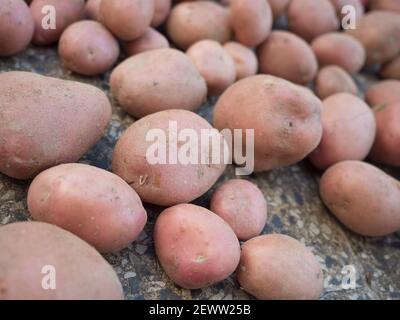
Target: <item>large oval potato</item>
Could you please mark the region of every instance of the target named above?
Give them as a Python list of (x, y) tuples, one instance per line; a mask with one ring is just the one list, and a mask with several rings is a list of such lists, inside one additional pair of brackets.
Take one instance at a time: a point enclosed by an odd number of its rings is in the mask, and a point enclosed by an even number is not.
[(155, 28), (159, 27), (167, 18), (170, 12), (172, 4), (172, 0), (154, 0), (155, 9), (154, 10), (154, 14), (152, 19), (151, 26)]
[(112, 93), (116, 98), (123, 109), (135, 117), (142, 117), (158, 111), (169, 109), (181, 109), (194, 110), (200, 106), (205, 100), (207, 95), (207, 88), (205, 80), (203, 79), (193, 63), (187, 55), (175, 49), (164, 48), (144, 52), (134, 56), (126, 60), (117, 66), (113, 71), (110, 77), (110, 85)]
[(239, 80), (249, 76), (252, 76), (256, 74), (258, 70), (258, 61), (256, 56), (254, 52), (249, 48), (237, 42), (232, 41), (225, 43), (223, 47), (233, 59), (235, 64), (236, 74), (236, 80)]
[(400, 80), (400, 56), (398, 56), (398, 57), (384, 65), (381, 71), (381, 76), (385, 79), (393, 79)]
[(75, 162), (87, 152), (101, 137), (111, 117), (111, 105), (105, 94), (96, 87), (72, 81), (67, 81), (25, 72), (4, 72), (0, 76), (0, 172), (17, 179), (28, 179), (33, 177), (41, 171), (61, 163)]
[(380, 82), (369, 87), (365, 94), (366, 100), (370, 106), (374, 107), (383, 106), (400, 100), (400, 80), (385, 80)]
[(365, 236), (382, 236), (390, 234), (400, 229), (400, 182), (396, 180), (379, 169), (367, 163), (358, 161), (345, 161), (337, 164), (328, 169), (321, 178), (320, 185), (320, 194), (325, 204), (334, 215), (347, 227), (353, 231)]
[(129, 56), (131, 56), (147, 51), (164, 48), (169, 48), (169, 42), (163, 34), (152, 28), (148, 28), (148, 30), (140, 37), (134, 40), (129, 42), (125, 42), (123, 45), (124, 52)]
[(156, 254), (164, 270), (173, 282), (186, 289), (196, 289), (206, 287), (223, 280), (234, 272), (239, 262), (240, 256), (240, 244), (233, 231), (225, 221), (210, 211), (202, 207), (189, 204), (182, 204), (164, 210), (157, 219), (154, 230), (154, 239)]
[(126, 247), (136, 239), (145, 226), (147, 219), (147, 215), (139, 197), (129, 185), (119, 177), (102, 169), (83, 164), (65, 164), (48, 169), (37, 176), (32, 183), (28, 192), (28, 209), (35, 220), (54, 224), (73, 233), (92, 245), (100, 252), (116, 252)]
[[(1, 281), (0, 300), (104, 300), (109, 299), (118, 300), (123, 299), (123, 293), (121, 285), (115, 271), (95, 249), (74, 235), (53, 225), (37, 222), (19, 222), (0, 227), (0, 277)], [(54, 275), (54, 282), (50, 279)]]
[(242, 247), (242, 252), (239, 266), (237, 270), (237, 277), (240, 284), (243, 289), (257, 298), (261, 300), (305, 300), (318, 299), (322, 293), (323, 287), (323, 275), (320, 264), (312, 253), (301, 243), (295, 239), (285, 235), (271, 234), (256, 237), (244, 243)]

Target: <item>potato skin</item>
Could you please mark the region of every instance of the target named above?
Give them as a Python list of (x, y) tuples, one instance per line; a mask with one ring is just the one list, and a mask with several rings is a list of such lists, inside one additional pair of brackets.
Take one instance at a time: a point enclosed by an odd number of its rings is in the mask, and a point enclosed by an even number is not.
[(155, 6), (154, 10), (154, 14), (151, 22), (151, 26), (155, 28), (159, 27), (167, 18), (170, 12), (172, 4), (172, 0), (154, 0), (154, 6)]
[(293, 238), (285, 235), (271, 234), (256, 237), (246, 242), (242, 245), (242, 252), (239, 266), (237, 270), (237, 278), (242, 288), (249, 293), (261, 300), (305, 300), (318, 299), (322, 293), (323, 287), (323, 274), (319, 263), (313, 254), (301, 243)]
[(322, 133), (322, 128), (320, 120), (322, 105), (321, 101), (309, 90), (291, 83), (282, 79), (266, 75), (257, 75), (240, 80), (227, 89), (217, 102), (214, 111), (214, 126), (220, 130), (225, 129), (254, 129), (255, 140), (254, 144), (255, 152), (255, 171), (265, 171), (293, 164), (303, 159), (318, 146)]
[(294, 34), (286, 31), (273, 31), (265, 42), (261, 44), (257, 51), (261, 73), (277, 76), (298, 84), (307, 84), (316, 76), (318, 69), (318, 64), (314, 53), (306, 42)]
[(101, 137), (111, 117), (111, 106), (105, 94), (95, 87), (81, 83), (57, 79), (26, 72), (7, 72), (0, 74), (0, 137), (0, 172), (17, 179), (30, 179), (40, 172), (52, 166), (62, 163), (75, 162), (89, 150)]
[(223, 48), (224, 48), (233, 59), (235, 64), (236, 74), (236, 80), (239, 80), (249, 76), (252, 76), (256, 74), (258, 70), (258, 61), (256, 56), (254, 52), (250, 48), (246, 47), (239, 43), (231, 41), (224, 44)]
[(381, 106), (395, 102), (400, 100), (400, 80), (385, 80), (380, 82), (369, 87), (365, 94), (366, 100), (370, 106), (374, 107)]
[(48, 169), (37, 176), (32, 183), (28, 192), (28, 209), (35, 220), (54, 224), (78, 236), (96, 248), (99, 252), (116, 252), (130, 245), (139, 235), (147, 222), (147, 215), (139, 197), (126, 182), (119, 177), (102, 169), (83, 164), (65, 164)]
[[(149, 148), (154, 142), (145, 140), (149, 129), (161, 129), (169, 136), (169, 121), (176, 121), (178, 133), (184, 129), (193, 129), (200, 137), (200, 130), (212, 128), (206, 120), (192, 112), (184, 110), (166, 110), (145, 117), (137, 121), (127, 129), (118, 141), (114, 151), (112, 162), (113, 172), (123, 178), (139, 195), (143, 201), (163, 206), (168, 206), (192, 201), (207, 192), (222, 174), (226, 167), (224, 163), (214, 164), (193, 164), (171, 163), (167, 160), (167, 164), (149, 164), (146, 155)], [(223, 159), (222, 148), (224, 141), (221, 134), (221, 159)], [(171, 145), (167, 141), (167, 151)], [(198, 149), (199, 155), (202, 150)]]
[(400, 183), (396, 180), (379, 169), (367, 163), (358, 161), (343, 161), (333, 166), (326, 171), (322, 177), (320, 183), (320, 194), (325, 204), (334, 215), (349, 229), (359, 234), (366, 236), (382, 236), (390, 234), (400, 229)]
[(317, 149), (309, 156), (311, 161), (318, 169), (325, 169), (338, 162), (346, 160), (362, 160), (367, 157), (374, 142), (376, 131), (376, 125), (373, 113), (367, 104), (359, 98), (353, 95), (346, 93), (339, 93), (331, 96), (323, 101), (322, 117), (323, 133), (321, 142)]
[(370, 1), (370, 9), (373, 10), (383, 10), (392, 11), (396, 13), (400, 14), (400, 5), (399, 1), (395, 0), (372, 0), (374, 1)]
[(85, 9), (85, 17), (88, 19), (95, 20), (99, 20), (100, 14), (100, 4), (102, 0), (89, 0), (86, 2)]
[(165, 36), (156, 30), (152, 28), (148, 28), (146, 32), (142, 36), (135, 40), (129, 42), (125, 42), (123, 45), (124, 51), (128, 56), (132, 56), (143, 52), (156, 49), (167, 48), (169, 47), (169, 43)]
[(0, 0), (0, 56), (10, 56), (18, 53), (24, 50), (29, 44), (33, 36), (34, 30), (34, 23), (33, 18), (29, 9), (25, 2), (21, 0), (10, 1), (8, 0)]
[(203, 79), (193, 63), (187, 55), (175, 49), (163, 48), (144, 52), (129, 58), (117, 66), (113, 71), (110, 77), (110, 82), (111, 92), (125, 111), (138, 118), (160, 111), (168, 109), (178, 109), (195, 110), (205, 101), (207, 94), (207, 88), (205, 80)]
[(164, 210), (157, 219), (154, 231), (154, 239), (156, 254), (164, 270), (173, 282), (186, 289), (195, 289), (207, 287), (228, 277), (235, 271), (240, 259), (240, 244), (233, 231), (225, 221), (205, 208), (189, 204), (182, 204)]
[[(58, 227), (49, 224), (38, 222), (18, 222), (0, 227), (0, 278), (2, 286), (0, 293), (0, 300), (123, 300), (123, 294), (122, 287), (114, 270), (98, 252), (92, 247), (74, 235)], [(41, 284), (46, 274), (42, 274), (43, 266), (54, 266), (56, 273), (56, 290), (44, 290)]]
[(399, 56), (385, 65), (384, 65), (381, 71), (381, 76), (385, 79), (393, 79), (400, 80), (400, 56)]

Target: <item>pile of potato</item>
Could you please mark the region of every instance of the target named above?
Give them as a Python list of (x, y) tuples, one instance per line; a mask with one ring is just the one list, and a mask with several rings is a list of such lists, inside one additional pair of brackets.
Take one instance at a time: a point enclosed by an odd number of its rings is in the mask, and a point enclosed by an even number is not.
[[(260, 235), (267, 222), (267, 203), (261, 190), (244, 178), (226, 181), (215, 190), (208, 209), (189, 203), (209, 191), (225, 171), (226, 164), (149, 164), (145, 155), (151, 144), (145, 137), (151, 128), (170, 133), (169, 121), (176, 121), (178, 130), (192, 129), (199, 133), (205, 129), (255, 129), (254, 162), (256, 172), (263, 172), (294, 164), (307, 158), (321, 172), (320, 197), (332, 213), (349, 229), (364, 236), (383, 236), (400, 230), (400, 182), (364, 160), (400, 167), (400, 0), (250, 0), (196, 1), (146, 0), (0, 0), (0, 57), (14, 56), (31, 45), (44, 46), (57, 44), (61, 62), (66, 69), (85, 76), (96, 76), (111, 70), (109, 85), (113, 96), (124, 111), (137, 119), (121, 136), (115, 147), (111, 172), (77, 162), (102, 136), (111, 118), (111, 104), (104, 92), (90, 85), (19, 71), (0, 73), (0, 172), (12, 178), (31, 181), (27, 197), (29, 211), (35, 222), (21, 222), (0, 227), (0, 299), (122, 299), (124, 293), (116, 275), (100, 254), (121, 250), (137, 239), (147, 222), (147, 213), (141, 201), (166, 207), (155, 222), (154, 243), (158, 260), (168, 276), (179, 286), (190, 289), (202, 288), (223, 280), (235, 272), (240, 286), (257, 299), (318, 299), (323, 291), (323, 275), (316, 257), (300, 242), (286, 235)], [(383, 80), (369, 88), (363, 99), (354, 78), (362, 69), (376, 72)], [(41, 287), (41, 267), (54, 264), (58, 274), (58, 290), (48, 292)], [(213, 126), (194, 112), (209, 96), (219, 96), (214, 111)], [(357, 25), (356, 30), (341, 30), (344, 5), (354, 5)], [(277, 20), (287, 21), (287, 28), (276, 28)], [(56, 12), (55, 28), (51, 28), (51, 15)]]

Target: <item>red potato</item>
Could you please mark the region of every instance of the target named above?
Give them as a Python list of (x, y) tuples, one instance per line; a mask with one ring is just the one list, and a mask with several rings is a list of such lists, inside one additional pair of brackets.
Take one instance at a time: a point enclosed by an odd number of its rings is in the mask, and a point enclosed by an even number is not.
[(240, 260), (240, 244), (234, 233), (227, 223), (219, 217), (205, 208), (189, 204), (182, 204), (164, 210), (157, 219), (154, 230), (154, 239), (156, 254), (164, 270), (173, 282), (186, 289), (194, 289), (203, 288), (228, 278), (235, 270)]
[(99, 20), (100, 14), (100, 6), (101, 0), (89, 0), (86, 2), (85, 9), (85, 14), (86, 18), (93, 20)]
[(140, 53), (151, 50), (165, 48), (169, 48), (169, 43), (165, 36), (156, 30), (152, 28), (148, 28), (148, 30), (139, 38), (130, 42), (125, 42), (123, 45), (124, 52), (129, 56), (133, 56)]
[(400, 56), (398, 56), (398, 57), (384, 65), (381, 71), (381, 76), (385, 79), (393, 79), (400, 80)]
[(396, 13), (400, 13), (400, 2), (397, 0), (372, 0), (369, 5), (371, 10), (383, 10), (392, 11)]
[(172, 0), (154, 0), (154, 7), (155, 5), (154, 14), (151, 22), (151, 26), (155, 28), (160, 26), (163, 22), (164, 23), (168, 16), (170, 12), (172, 4), (171, 5)]
[(246, 47), (239, 43), (235, 42), (227, 42), (223, 47), (233, 59), (235, 64), (236, 74), (236, 80), (239, 80), (249, 76), (256, 75), (258, 68), (258, 61), (256, 56), (254, 52), (250, 48)]
[(369, 87), (367, 91), (365, 96), (367, 101), (369, 105), (373, 107), (382, 106), (398, 101), (400, 101), (400, 80), (385, 80), (380, 82)]
[(330, 0), (330, 1), (334, 7), (337, 13), (338, 18), (341, 19), (349, 12), (347, 11), (344, 12), (346, 13), (342, 13), (343, 7), (347, 6), (351, 6), (355, 9), (356, 17), (357, 19), (361, 18), (364, 14), (365, 13), (365, 9), (363, 4), (361, 0)]

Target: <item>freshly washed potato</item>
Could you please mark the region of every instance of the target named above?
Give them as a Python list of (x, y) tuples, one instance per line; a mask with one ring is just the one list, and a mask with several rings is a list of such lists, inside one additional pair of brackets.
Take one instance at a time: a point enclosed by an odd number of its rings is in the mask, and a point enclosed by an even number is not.
[(186, 289), (197, 289), (206, 287), (228, 278), (235, 270), (240, 260), (240, 244), (233, 231), (225, 221), (205, 208), (189, 204), (182, 204), (164, 210), (157, 219), (154, 230), (154, 239), (156, 254), (164, 270), (173, 282)]
[(111, 117), (111, 105), (105, 94), (100, 90), (93, 86), (72, 81), (61, 80), (32, 73), (15, 71), (0, 73), (0, 172), (17, 179), (29, 179), (48, 168), (61, 163), (75, 162), (87, 152), (101, 137)]
[(171, 0), (154, 0), (154, 6), (155, 6), (154, 10), (154, 14), (152, 19), (151, 26), (155, 28), (160, 26), (167, 18), (170, 12), (171, 8)]
[(34, 21), (28, 6), (23, 0), (16, 0), (12, 1), (6, 0), (0, 0), (0, 56), (10, 56), (18, 53), (24, 50), (29, 44), (33, 36), (34, 30)]
[(219, 4), (208, 1), (190, 1), (192, 2), (182, 3), (174, 6), (167, 21), (167, 34), (174, 44), (181, 49), (186, 50), (194, 43), (205, 39), (209, 39), (224, 43), (230, 40), (232, 35), (229, 18), (229, 11)]
[(249, 76), (255, 75), (258, 70), (258, 61), (256, 56), (254, 52), (250, 48), (246, 47), (241, 44), (237, 42), (227, 42), (223, 47), (233, 59), (235, 64), (236, 74), (236, 80), (239, 80)]
[(346, 93), (339, 93), (331, 96), (323, 101), (322, 118), (323, 133), (321, 142), (317, 149), (310, 155), (310, 159), (314, 166), (322, 170), (326, 169), (336, 163), (346, 160), (362, 160), (367, 157), (374, 142), (376, 131), (376, 122), (372, 111), (364, 101), (354, 95)]
[(168, 109), (178, 109), (195, 110), (205, 101), (207, 94), (207, 88), (205, 80), (203, 79), (193, 63), (187, 55), (175, 49), (163, 48), (144, 52), (127, 59), (116, 67), (111, 74), (110, 81), (111, 92), (125, 111), (138, 118), (160, 111)]
[(248, 181), (240, 179), (233, 179), (226, 182), (216, 189), (211, 199), (210, 210), (218, 215), (229, 224), (235, 233), (239, 240), (245, 241), (257, 236), (260, 234), (265, 226), (267, 219), (267, 203), (261, 190), (255, 185)]
[(359, 234), (366, 236), (384, 236), (400, 230), (400, 182), (396, 180), (379, 169), (367, 163), (358, 161), (345, 161), (337, 164), (328, 169), (321, 178), (320, 185), (320, 194), (325, 204), (334, 215), (349, 229)]
[(321, 66), (330, 65), (335, 65), (339, 66), (352, 74), (359, 72), (365, 63), (366, 59), (366, 51), (360, 42), (356, 39), (344, 33), (334, 32), (324, 34), (316, 38), (311, 44), (311, 46)]
[(381, 107), (386, 105), (400, 100), (400, 80), (385, 80), (380, 82), (369, 87), (365, 94), (366, 100), (370, 106), (375, 107), (381, 106)]
[(100, 6), (100, 22), (104, 24), (115, 36), (124, 41), (131, 41), (136, 39), (143, 35), (150, 26), (153, 17), (155, 5), (154, 0), (102, 0)]
[(374, 0), (370, 1), (370, 9), (373, 10), (383, 10), (392, 11), (396, 13), (400, 14), (400, 2), (397, 0)]
[(213, 40), (202, 40), (192, 45), (187, 51), (186, 53), (193, 62), (206, 82), (208, 89), (208, 94), (211, 96), (220, 95), (228, 87), (235, 82), (236, 76), (236, 69), (234, 60), (224, 49), (221, 44)]
[(246, 242), (242, 245), (242, 250), (240, 262), (237, 271), (237, 278), (242, 288), (249, 293), (258, 299), (263, 300), (305, 300), (318, 299), (323, 291), (323, 275), (320, 264), (312, 253), (301, 243), (295, 239), (285, 235), (271, 234), (256, 237)]
[[(203, 118), (192, 112), (184, 110), (166, 110), (145, 117), (137, 121), (127, 129), (118, 141), (114, 151), (112, 163), (113, 172), (123, 178), (139, 195), (143, 201), (159, 205), (166, 206), (189, 202), (199, 197), (209, 190), (225, 170), (224, 155), (225, 141), (222, 136), (217, 130), (212, 131), (217, 139), (217, 144), (213, 143), (208, 140), (204, 141), (207, 150), (213, 146), (220, 150), (205, 153), (205, 150), (200, 143), (201, 130), (212, 130), (211, 125)], [(188, 138), (184, 132), (190, 131), (198, 137), (198, 141)], [(187, 149), (191, 150), (188, 156)], [(173, 138), (175, 131), (176, 139)]]
[(307, 41), (310, 42), (319, 35), (326, 33), (335, 31), (339, 29), (339, 23), (335, 9), (329, 0), (291, 0), (288, 9), (288, 21), (289, 29)]
[[(85, 242), (69, 232), (49, 224), (38, 222), (19, 222), (0, 226), (0, 277), (1, 281), (0, 300), (119, 300), (123, 299), (122, 287), (114, 270), (96, 250)], [(54, 274), (54, 280), (50, 279)]]
[(272, 11), (273, 17), (275, 19), (282, 15), (286, 13), (290, 0), (268, 0), (268, 2), (270, 6)]
[(123, 45), (124, 51), (128, 56), (132, 56), (143, 52), (156, 49), (167, 48), (169, 47), (169, 43), (165, 36), (156, 30), (152, 28), (148, 28), (148, 29), (142, 36), (135, 40), (129, 42), (125, 42)]
[(306, 84), (313, 80), (317, 73), (318, 69), (318, 65), (316, 57), (308, 44), (302, 39), (290, 32), (284, 31), (273, 31), (268, 38), (258, 49), (258, 55), (260, 70), (261, 73), (270, 74), (290, 81), (299, 84)]
[(93, 20), (99, 20), (100, 14), (99, 15), (100, 10), (100, 6), (101, 0), (89, 0), (86, 2), (85, 9), (85, 14), (86, 18)]
[(400, 56), (398, 56), (398, 57), (384, 65), (381, 71), (381, 76), (385, 79), (393, 79), (400, 80)]
[(349, 11), (342, 12), (344, 6), (351, 6), (355, 9), (356, 17), (357, 19), (361, 18), (364, 14), (365, 13), (365, 9), (363, 4), (361, 0), (330, 0), (336, 11), (337, 15), (340, 20), (344, 18), (348, 12)]
[(60, 38), (58, 50), (60, 58), (66, 68), (70, 70), (83, 75), (92, 76), (98, 75), (103, 73), (112, 67), (118, 59), (120, 50), (118, 42), (114, 37), (103, 25), (96, 21), (85, 20), (74, 23), (67, 27)]
[(147, 222), (147, 215), (139, 197), (129, 185), (119, 177), (105, 170), (83, 164), (64, 164), (49, 169), (38, 175), (33, 181), (28, 192), (28, 205), (29, 211), (35, 220), (53, 224), (71, 232), (95, 247), (99, 252), (116, 252), (130, 245), (139, 235)]
[(339, 67), (334, 65), (329, 66), (325, 66), (319, 71), (315, 80), (315, 91), (317, 95), (320, 99), (324, 99), (335, 94), (344, 92), (352, 94), (357, 96), (358, 90), (357, 85), (353, 79), (346, 71)]
[(240, 80), (227, 89), (219, 99), (214, 110), (214, 126), (220, 130), (225, 129), (254, 129), (254, 135), (255, 171), (265, 171), (293, 164), (303, 159), (317, 147), (322, 137), (321, 115), (322, 103), (311, 91), (282, 79), (267, 75), (257, 75)]
[[(63, 0), (33, 0), (30, 6), (35, 25), (35, 30), (33, 38), (33, 43), (36, 45), (50, 45), (58, 41), (64, 30), (71, 24), (84, 18), (85, 14), (85, 0), (71, 0), (67, 1)], [(47, 6), (51, 6), (55, 8), (55, 17), (52, 17), (53, 11)], [(52, 24), (53, 20), (55, 23), (55, 28), (53, 28)], [(45, 29), (43, 26), (43, 22), (46, 27)]]
[(267, 0), (236, 0), (231, 2), (230, 9), (230, 14), (231, 24), (236, 40), (246, 46), (257, 46), (265, 40), (271, 32), (273, 19), (271, 9)]

